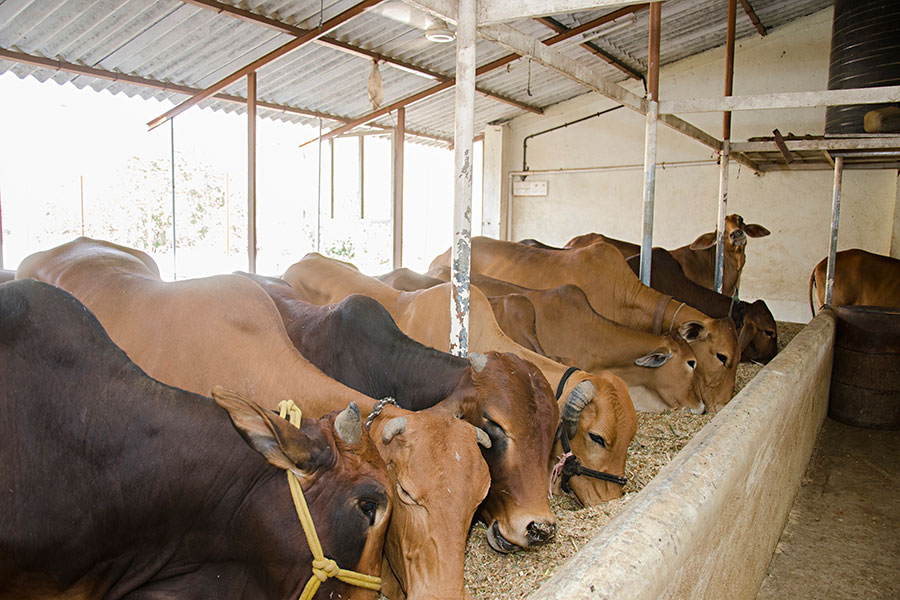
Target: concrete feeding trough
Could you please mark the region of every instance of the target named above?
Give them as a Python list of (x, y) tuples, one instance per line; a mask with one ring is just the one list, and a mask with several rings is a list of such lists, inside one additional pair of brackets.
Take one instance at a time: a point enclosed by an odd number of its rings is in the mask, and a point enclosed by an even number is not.
[(765, 575), (766, 568), (783, 529), (827, 411), (836, 319), (834, 312), (826, 308), (735, 397), (610, 523), (532, 596), (530, 600), (575, 599), (741, 598), (755, 598)]

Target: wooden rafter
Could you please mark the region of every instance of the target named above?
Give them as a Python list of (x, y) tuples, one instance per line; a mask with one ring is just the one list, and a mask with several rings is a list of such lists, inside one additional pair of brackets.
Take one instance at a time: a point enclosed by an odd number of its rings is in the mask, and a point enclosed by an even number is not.
[(759, 18), (750, 4), (749, 0), (739, 0), (745, 12), (761, 36), (766, 36), (767, 32), (765, 26), (761, 22)]
[[(321, 36), (315, 43), (363, 58), (371, 59), (391, 65), (401, 70), (425, 77), (434, 80), (444, 82), (453, 80), (452, 76), (441, 73), (392, 57), (345, 42), (329, 36)], [(181, 0), (185, 3), (227, 14), (248, 22), (263, 25), (271, 29), (292, 35), (298, 38), (308, 34), (310, 31), (230, 5), (214, 0)], [(508, 96), (482, 88), (476, 87), (476, 91), (484, 96), (536, 114), (542, 114), (543, 110), (539, 107), (519, 101)]]
[(192, 96), (160, 116), (148, 122), (148, 128), (152, 129), (156, 127), (228, 86), (250, 73), (290, 52), (327, 34), (346, 22), (360, 14), (367, 9), (379, 3), (383, 0), (362, 0), (355, 5), (325, 22), (322, 26), (279, 47), (205, 89), (201, 92)]

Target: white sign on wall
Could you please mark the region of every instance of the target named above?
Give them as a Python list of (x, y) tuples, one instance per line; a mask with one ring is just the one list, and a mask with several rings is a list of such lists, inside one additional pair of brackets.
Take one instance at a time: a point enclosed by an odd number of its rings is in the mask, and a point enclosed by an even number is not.
[(527, 180), (525, 181), (513, 181), (513, 196), (548, 196), (548, 181), (541, 181)]

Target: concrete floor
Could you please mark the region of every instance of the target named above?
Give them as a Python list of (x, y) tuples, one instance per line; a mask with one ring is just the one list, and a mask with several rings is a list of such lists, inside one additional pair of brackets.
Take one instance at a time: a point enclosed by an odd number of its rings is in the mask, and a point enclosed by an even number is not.
[(826, 418), (787, 524), (771, 561), (757, 600), (846, 599), (900, 599), (900, 431), (884, 431), (857, 428)]

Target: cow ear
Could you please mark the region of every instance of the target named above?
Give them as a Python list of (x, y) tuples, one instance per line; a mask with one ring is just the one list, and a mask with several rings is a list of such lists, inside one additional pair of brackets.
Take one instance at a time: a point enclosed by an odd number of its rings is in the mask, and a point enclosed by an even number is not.
[(310, 452), (303, 444), (297, 441), (302, 438), (303, 442), (308, 442), (307, 438), (292, 425), (281, 419), (273, 419), (274, 414), (266, 411), (257, 404), (232, 391), (217, 386), (212, 389), (211, 394), (216, 403), (227, 411), (235, 427), (249, 445), (267, 459), (269, 463), (280, 469), (293, 471), (299, 475), (306, 475), (309, 468)]
[(756, 224), (749, 224), (744, 226), (744, 230), (747, 235), (754, 238), (763, 237), (770, 235), (770, 231), (766, 228), (760, 225)]
[(716, 243), (717, 236), (715, 232), (711, 232), (700, 235), (695, 241), (691, 243), (690, 248), (692, 250), (704, 250), (713, 247)]
[(679, 326), (678, 333), (683, 339), (689, 343), (706, 339), (708, 335), (708, 331), (706, 327), (702, 322), (696, 321), (688, 321), (683, 323)]
[(650, 353), (635, 360), (634, 363), (639, 366), (653, 368), (657, 368), (665, 364), (671, 356), (671, 353), (663, 349), (657, 349)]
[(757, 327), (751, 320), (745, 320), (740, 330), (738, 338), (738, 346), (742, 354), (743, 353), (757, 333)]

